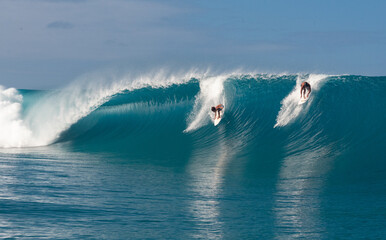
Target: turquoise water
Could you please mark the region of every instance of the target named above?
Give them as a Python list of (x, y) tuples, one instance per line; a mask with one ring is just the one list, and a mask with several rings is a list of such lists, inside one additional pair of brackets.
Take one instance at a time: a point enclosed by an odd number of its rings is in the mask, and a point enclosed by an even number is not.
[[(89, 80), (84, 83), (77, 83), (65, 89), (48, 91), (1, 89), (0, 120), (1, 124), (0, 157), (0, 238), (109, 239), (289, 239), (294, 238), (317, 239), (381, 239), (386, 237), (386, 166), (385, 161), (386, 77), (303, 75), (267, 75), (231, 74), (229, 75), (181, 77), (170, 81), (170, 76), (144, 82), (143, 78), (121, 82), (117, 85)], [(297, 105), (300, 81), (309, 81), (313, 89), (307, 104)], [(225, 108), (223, 119), (217, 127), (213, 126), (209, 106), (224, 102)]]

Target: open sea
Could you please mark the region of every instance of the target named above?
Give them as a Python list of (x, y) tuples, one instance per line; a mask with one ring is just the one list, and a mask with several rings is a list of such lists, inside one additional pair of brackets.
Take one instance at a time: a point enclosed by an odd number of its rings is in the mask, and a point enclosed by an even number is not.
[[(386, 77), (375, 77), (344, 75), (300, 74), (213, 73), (192, 71), (184, 73), (159, 71), (135, 75), (125, 74), (95, 73), (82, 76), (66, 87), (54, 90), (29, 90), (0, 87), (0, 238), (5, 239), (342, 239), (386, 239)], [(310, 82), (312, 89), (310, 100), (299, 106), (300, 85), (304, 81)], [(215, 128), (210, 107), (221, 103), (225, 105), (222, 121)]]

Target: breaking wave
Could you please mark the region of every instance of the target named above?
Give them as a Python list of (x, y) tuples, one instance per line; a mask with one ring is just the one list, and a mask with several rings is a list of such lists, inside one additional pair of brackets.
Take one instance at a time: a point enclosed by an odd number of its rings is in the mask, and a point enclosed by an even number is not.
[[(306, 151), (315, 153), (328, 146), (329, 154), (347, 154), (352, 157), (363, 157), (370, 153), (379, 154), (384, 153), (386, 112), (385, 99), (386, 77), (344, 76), (335, 76), (308, 74), (280, 75), (229, 73), (215, 75), (208, 72), (191, 71), (187, 73), (176, 74), (165, 70), (142, 75), (129, 75), (95, 74), (83, 76), (65, 89), (44, 91), (32, 90), (22, 90), (0, 87), (0, 148), (43, 146), (53, 144), (65, 144), (90, 151), (102, 151), (123, 152), (134, 155), (183, 156), (190, 152), (215, 146), (221, 143), (223, 148), (236, 152), (245, 156), (256, 156), (256, 151), (264, 146), (266, 151), (280, 151), (281, 157)], [(309, 101), (302, 105), (297, 105), (301, 81), (307, 81), (313, 86)], [(225, 105), (223, 120), (217, 127), (213, 126), (210, 107), (221, 103)]]

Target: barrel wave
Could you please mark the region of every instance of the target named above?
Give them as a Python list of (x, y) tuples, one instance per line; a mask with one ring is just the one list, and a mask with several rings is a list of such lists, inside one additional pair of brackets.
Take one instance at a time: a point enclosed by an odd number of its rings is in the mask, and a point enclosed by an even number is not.
[[(102, 151), (123, 152), (134, 155), (181, 156), (192, 151), (199, 152), (217, 145), (221, 142), (225, 143), (225, 147), (240, 155), (260, 158), (259, 150), (274, 155), (280, 152), (280, 157), (307, 152), (327, 151), (329, 155), (349, 156), (356, 158), (384, 155), (386, 110), (385, 103), (386, 77), (303, 75), (227, 74), (215, 76), (195, 76), (191, 74), (180, 76), (163, 75), (162, 80), (149, 78), (148, 82), (131, 82), (131, 86), (126, 82), (103, 84), (89, 83), (57, 91), (41, 91), (6, 89), (1, 88), (2, 105), (0, 111), (3, 132), (7, 131), (11, 134), (2, 134), (1, 147), (18, 147), (55, 144), (66, 144), (78, 148), (85, 148), (91, 151)], [(309, 81), (313, 89), (310, 99), (305, 105), (297, 105), (301, 81)], [(226, 105), (223, 120), (218, 127), (213, 127), (210, 107), (222, 103)]]

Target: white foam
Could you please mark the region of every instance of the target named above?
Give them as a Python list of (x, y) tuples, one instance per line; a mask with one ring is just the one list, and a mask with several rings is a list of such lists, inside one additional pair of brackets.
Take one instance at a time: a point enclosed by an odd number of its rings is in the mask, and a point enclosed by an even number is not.
[(194, 106), (192, 111), (187, 119), (187, 127), (183, 132), (189, 132), (197, 129), (209, 123), (214, 114), (211, 110), (211, 106), (217, 106), (218, 104), (222, 104), (226, 107), (227, 105), (224, 90), (224, 82), (228, 77), (228, 75), (219, 75), (221, 76), (210, 77), (200, 80), (200, 91), (196, 97)]
[(6, 148), (13, 147), (21, 147), (42, 146), (51, 144), (58, 138), (61, 133), (82, 118), (89, 114), (116, 94), (126, 90), (133, 90), (148, 87), (160, 88), (169, 86), (173, 84), (181, 84), (188, 81), (193, 77), (201, 77), (206, 75), (206, 72), (199, 72), (194, 70), (175, 74), (163, 69), (159, 71), (149, 72), (146, 74), (129, 74), (117, 75), (113, 72), (108, 72), (89, 74), (83, 76), (65, 88), (60, 90), (51, 91), (39, 100), (31, 107), (26, 111), (24, 119), (21, 115), (22, 97), (15, 89), (6, 89), (0, 88), (0, 147)]
[[(296, 85), (289, 95), (282, 100), (281, 103), (282, 105), (276, 119), (276, 123), (273, 128), (285, 126), (293, 121), (298, 117), (301, 112), (303, 108), (308, 108), (306, 107), (311, 105), (312, 99), (315, 95), (315, 94), (320, 88), (325, 79), (329, 76), (327, 75), (316, 74), (312, 74), (307, 77), (298, 76), (296, 83)], [(311, 85), (312, 91), (308, 104), (302, 105), (298, 105), (300, 97), (300, 86), (303, 81), (307, 81)]]
[[(133, 90), (148, 87), (158, 88), (167, 87), (173, 84), (183, 84), (193, 78), (200, 79), (200, 91), (196, 97), (195, 103), (192, 112), (188, 115), (186, 132), (192, 131), (210, 123), (213, 114), (209, 108), (222, 103), (227, 107), (224, 85), (225, 80), (236, 73), (218, 75), (205, 71), (194, 70), (176, 73), (165, 69), (151, 71), (145, 74), (116, 74), (116, 72), (108, 71), (84, 75), (65, 88), (60, 90), (50, 91), (21, 115), (23, 97), (14, 89), (5, 89), (0, 86), (0, 147), (25, 147), (49, 145), (55, 141), (63, 131), (67, 130), (70, 126), (89, 114), (116, 94), (126, 90)], [(287, 124), (298, 115), (300, 110), (292, 103), (297, 103), (296, 92), (300, 91), (298, 86), (302, 80), (298, 79), (297, 84), (293, 92), (282, 101), (283, 106), (278, 115), (276, 126), (283, 126)], [(327, 75), (310, 75), (307, 80), (311, 83), (314, 91), (318, 90), (320, 81)]]
[(28, 142), (31, 136), (31, 132), (25, 125), (21, 118), (22, 100), (23, 99), (16, 89), (12, 88), (5, 89), (4, 87), (0, 86), (0, 147), (18, 147), (22, 146), (27, 142)]

